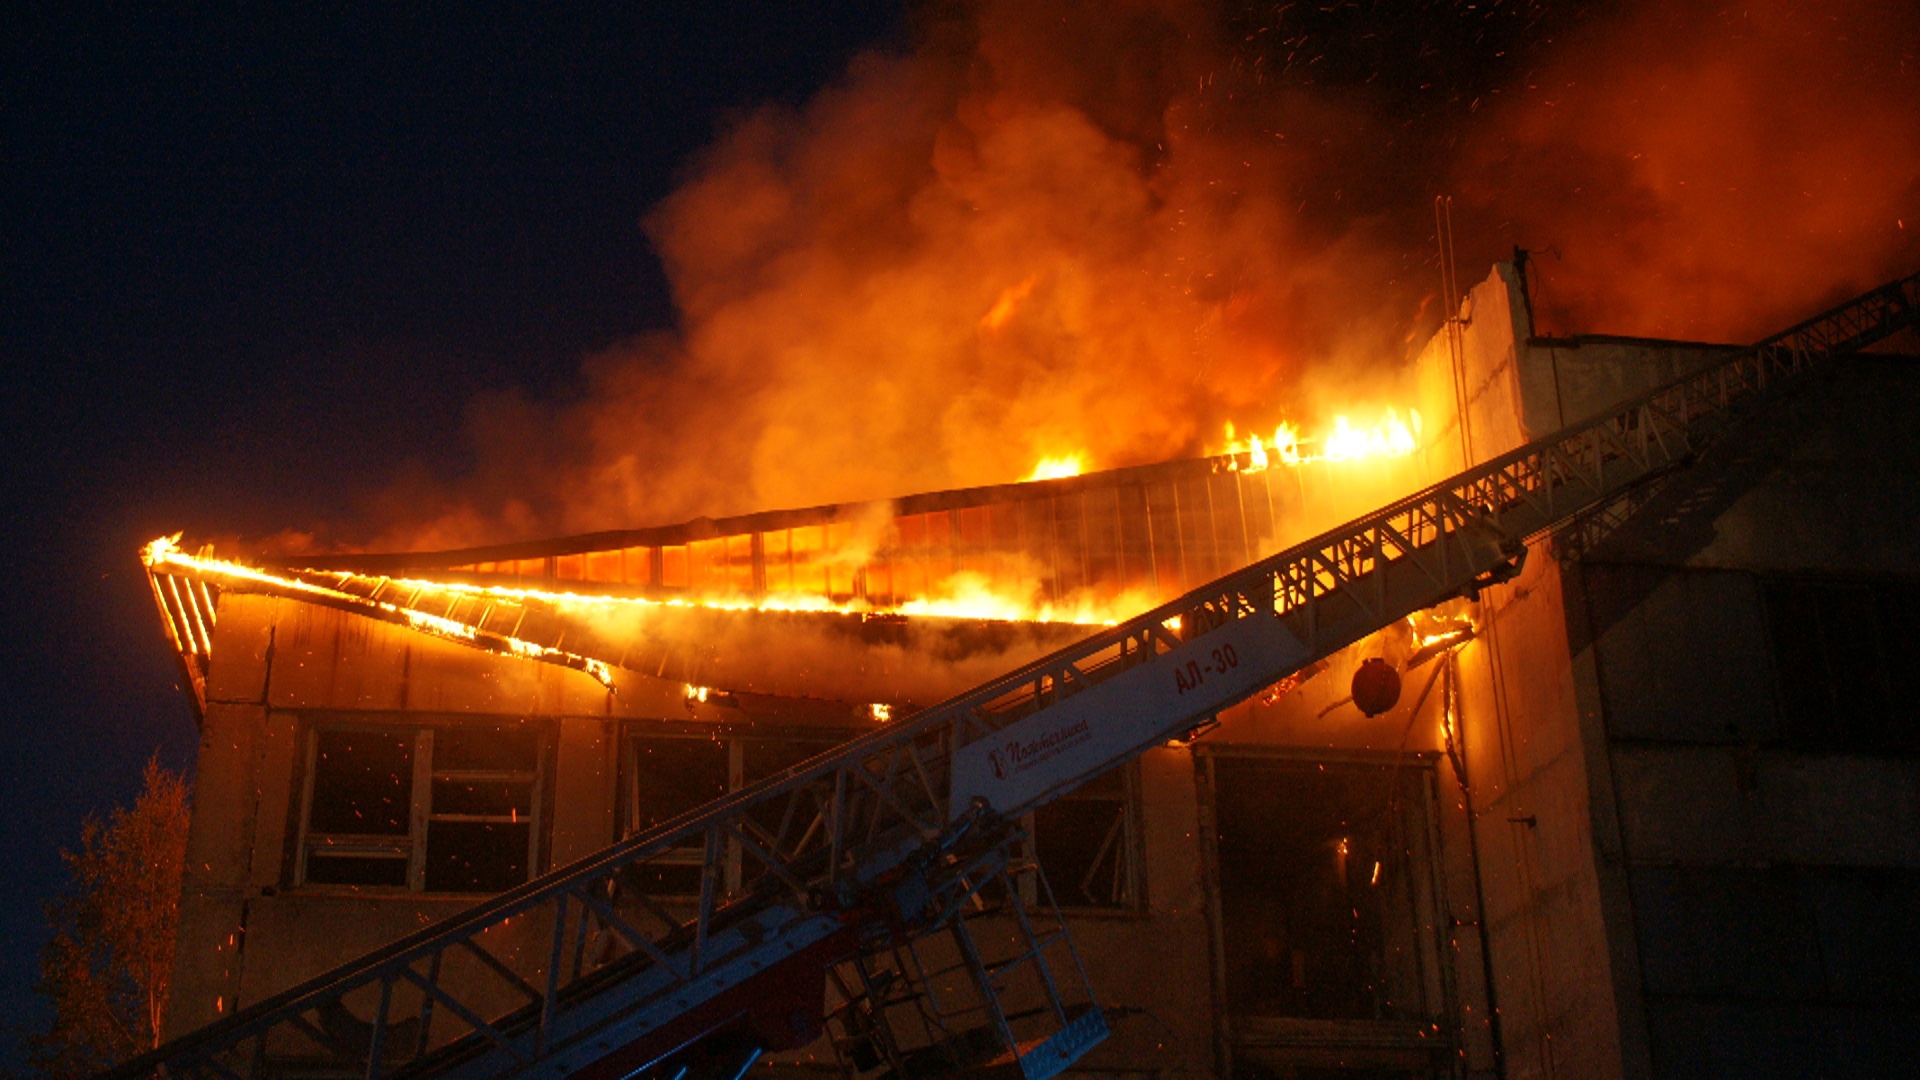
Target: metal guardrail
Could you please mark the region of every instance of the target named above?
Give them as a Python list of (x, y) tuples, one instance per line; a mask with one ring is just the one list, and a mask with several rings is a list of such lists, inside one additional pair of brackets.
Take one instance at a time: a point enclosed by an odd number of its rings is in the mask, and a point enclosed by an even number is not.
[[(955, 764), (984, 746), (1059, 716), (1084, 715), (1098, 751), (1056, 760), (1048, 774), (990, 809), (1009, 820), (1393, 621), (1510, 573), (1528, 538), (1613, 503), (1629, 490), (1686, 462), (1749, 401), (1804, 372), (1821, 358), (1858, 349), (1914, 323), (1920, 308), (1920, 274), (1887, 285), (1605, 415), (1508, 453), (1111, 628), (1071, 647), (513, 890), (117, 1067), (105, 1076), (261, 1077), (277, 1059), (300, 1058), (366, 1075), (568, 1075), (719, 997), (779, 959), (846, 948), (899, 873), (984, 809), (956, 787)], [(638, 886), (648, 867), (696, 845), (706, 852), (696, 900), (663, 900)], [(533, 964), (511, 965), (495, 951), (517, 921), (523, 938), (543, 941)], [(741, 863), (739, 892), (725, 892), (727, 853)], [(1217, 658), (1237, 642), (1247, 647), (1231, 665)], [(1105, 737), (1129, 717), (1138, 727)], [(355, 1018), (349, 999), (372, 1018)]]

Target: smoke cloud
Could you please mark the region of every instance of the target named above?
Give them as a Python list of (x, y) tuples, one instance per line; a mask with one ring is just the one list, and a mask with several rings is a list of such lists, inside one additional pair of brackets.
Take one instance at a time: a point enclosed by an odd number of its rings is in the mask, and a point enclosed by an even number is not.
[(910, 55), (866, 55), (802, 109), (765, 108), (734, 123), (644, 224), (673, 286), (681, 324), (587, 359), (583, 396), (559, 404), (506, 396), (475, 402), (469, 421), (478, 464), (469, 478), (403, 476), (382, 497), (386, 547), (442, 547), (1015, 480), (1041, 458), (1079, 452), (1095, 468), (1198, 454), (1230, 420), (1246, 429), (1401, 403), (1400, 368), (1439, 322), (1431, 199), (1452, 192), (1463, 277), (1520, 245), (1535, 249), (1541, 329), (1742, 340), (1773, 330), (1835, 297), (1920, 265), (1920, 98), (1914, 13), (1904, 4), (1651, 5), (1592, 14), (1575, 6), (1352, 5), (1339, 17), (1272, 3), (985, 1), (921, 10)]
[(1920, 12), (1906, 3), (1805, 3), (1767, 0), (1746, 5), (1651, 4), (1622, 19), (1585, 28), (1486, 108), (1452, 171), (1456, 190), (1481, 232), (1503, 231), (1525, 246), (1554, 250), (1537, 265), (1543, 276), (1536, 300), (1542, 331), (1607, 332), (1734, 342), (1757, 340), (1833, 303), (1920, 266)]

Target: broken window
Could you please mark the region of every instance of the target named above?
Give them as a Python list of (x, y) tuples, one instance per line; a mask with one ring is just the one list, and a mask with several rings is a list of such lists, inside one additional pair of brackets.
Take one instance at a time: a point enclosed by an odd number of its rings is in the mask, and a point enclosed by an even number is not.
[(1138, 774), (1136, 765), (1130, 764), (1104, 774), (1033, 812), (1032, 823), (1034, 850), (1060, 908), (1118, 911), (1138, 910), (1144, 902), (1139, 848)]
[(310, 730), (296, 881), (300, 884), (374, 886), (436, 892), (499, 892), (527, 881), (536, 868), (544, 758), (542, 730), (530, 727), (320, 725)]
[(1920, 601), (1920, 584), (1904, 582), (1849, 582), (1772, 579), (1762, 583), (1788, 743), (1808, 749), (1864, 753), (1902, 754), (1920, 752), (1920, 633), (1913, 614)]

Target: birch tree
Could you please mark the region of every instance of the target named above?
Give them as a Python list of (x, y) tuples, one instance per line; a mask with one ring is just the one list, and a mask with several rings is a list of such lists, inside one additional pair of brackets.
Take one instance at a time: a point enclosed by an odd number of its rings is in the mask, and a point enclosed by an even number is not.
[(169, 989), (189, 815), (189, 790), (184, 778), (160, 766), (156, 757), (145, 767), (143, 788), (131, 808), (115, 808), (105, 819), (90, 817), (83, 827), (79, 849), (62, 852), (70, 877), (70, 890), (45, 905), (53, 936), (42, 951), (37, 992), (49, 999), (55, 1013), (51, 1028), (28, 1039), (29, 1062), (41, 1073), (53, 1078), (83, 1077), (159, 1045)]

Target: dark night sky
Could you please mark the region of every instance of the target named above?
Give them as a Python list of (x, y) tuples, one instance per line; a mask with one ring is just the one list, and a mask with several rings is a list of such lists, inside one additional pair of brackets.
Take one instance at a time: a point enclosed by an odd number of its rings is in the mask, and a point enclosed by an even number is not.
[(411, 6), (314, 17), (266, 5), (217, 4), (143, 15), (13, 11), (0, 53), (0, 223), (0, 362), (5, 364), (4, 726), (0, 855), (11, 881), (0, 899), (0, 1010), (10, 1027), (45, 1022), (30, 988), (44, 932), (39, 906), (61, 883), (58, 849), (75, 844), (83, 816), (130, 800), (147, 756), (189, 767), (196, 735), (136, 559), (138, 545), (166, 530), (264, 532), (344, 513), (404, 460), (457, 469), (462, 407), (478, 392), (519, 386), (537, 395), (565, 390), (585, 352), (673, 319), (662, 275), (641, 234), (640, 217), (729, 114), (769, 101), (803, 102), (861, 49), (900, 46), (907, 32), (899, 0), (865, 0), (831, 5), (615, 5), (554, 16)]

